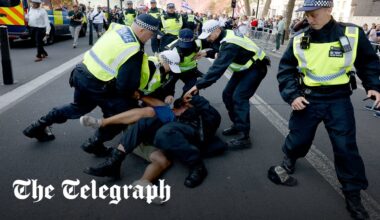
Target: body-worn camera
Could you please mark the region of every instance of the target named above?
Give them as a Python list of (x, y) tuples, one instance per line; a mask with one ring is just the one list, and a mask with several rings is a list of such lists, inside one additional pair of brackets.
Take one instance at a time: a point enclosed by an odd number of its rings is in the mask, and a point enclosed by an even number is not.
[(310, 47), (310, 38), (309, 36), (305, 36), (301, 38), (301, 44), (300, 42), (301, 49), (309, 49)]

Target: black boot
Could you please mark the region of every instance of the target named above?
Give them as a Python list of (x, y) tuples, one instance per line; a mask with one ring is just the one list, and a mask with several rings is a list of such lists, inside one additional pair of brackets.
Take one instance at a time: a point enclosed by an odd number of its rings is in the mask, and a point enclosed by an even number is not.
[(200, 185), (203, 181), (207, 175), (207, 170), (203, 163), (202, 162), (198, 164), (190, 167), (189, 174), (186, 178), (184, 184), (186, 187), (193, 188)]
[(127, 154), (117, 149), (113, 149), (111, 157), (107, 158), (108, 159), (104, 162), (95, 167), (90, 167), (85, 169), (84, 172), (90, 175), (101, 177), (106, 177), (120, 178), (120, 171), (121, 165), (126, 155)]
[(104, 157), (110, 155), (112, 149), (110, 148), (106, 148), (100, 140), (96, 137), (92, 137), (88, 139), (88, 141), (81, 145), (81, 147), (85, 152), (94, 154), (99, 157)]
[(356, 192), (344, 192), (345, 199), (346, 203), (346, 207), (348, 211), (349, 211), (352, 218), (358, 220), (369, 219), (369, 215), (368, 213), (362, 204), (361, 199), (360, 192), (358, 191), (354, 191)]
[(45, 121), (41, 119), (37, 120), (39, 121), (34, 122), (26, 128), (23, 130), (23, 134), (28, 137), (31, 138), (36, 138), (38, 141), (43, 142), (48, 141), (56, 139), (55, 138), (54, 134), (52, 133), (50, 127), (48, 126), (47, 125)]
[(231, 150), (238, 150), (248, 148), (252, 147), (251, 146), (251, 141), (249, 135), (250, 134), (245, 134), (243, 133), (240, 137), (232, 139), (232, 140), (228, 142), (228, 149)]
[(282, 163), (281, 166), (286, 170), (288, 174), (293, 174), (295, 170), (296, 159), (292, 159), (286, 156), (285, 155)]
[(237, 130), (232, 126), (231, 127), (223, 130), (222, 134), (225, 136), (231, 136), (239, 134), (239, 131)]

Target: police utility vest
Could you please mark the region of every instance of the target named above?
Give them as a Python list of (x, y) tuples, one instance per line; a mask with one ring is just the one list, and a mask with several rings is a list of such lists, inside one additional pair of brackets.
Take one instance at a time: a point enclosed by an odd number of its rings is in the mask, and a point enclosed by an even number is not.
[(163, 27), (162, 30), (165, 34), (169, 34), (173, 35), (178, 36), (183, 24), (182, 16), (180, 15), (176, 15), (179, 16), (178, 18), (174, 17), (167, 17), (167, 15), (162, 15), (161, 18), (161, 22)]
[(125, 19), (124, 21), (125, 25), (130, 26), (132, 25), (134, 20), (136, 16), (136, 12), (134, 10), (134, 13), (131, 13), (127, 11), (126, 12), (124, 15)]
[(149, 9), (151, 10), (147, 13), (157, 19), (159, 19), (159, 18), (161, 14), (161, 9), (157, 9), (157, 11), (153, 12), (152, 13), (152, 9)]
[(237, 32), (230, 30), (226, 30), (226, 35), (221, 41), (221, 45), (225, 42), (227, 43), (234, 44), (243, 48), (246, 50), (250, 51), (255, 53), (253, 57), (246, 63), (242, 65), (243, 64), (231, 63), (229, 67), (229, 69), (234, 72), (238, 72), (249, 69), (257, 60), (262, 60), (264, 59), (266, 55), (264, 51), (253, 42), (252, 40), (245, 36)]
[[(153, 56), (151, 56), (148, 58), (148, 62), (153, 62), (155, 66), (155, 71), (153, 74), (153, 76), (151, 76), (149, 81), (143, 89), (139, 89), (145, 94), (143, 95), (148, 95), (152, 93), (162, 86), (164, 81), (165, 81), (169, 78), (169, 74), (166, 74), (166, 79), (162, 79), (162, 76), (160, 70), (160, 63), (157, 57)], [(147, 62), (142, 68), (144, 72), (146, 72), (150, 73), (149, 65)]]
[[(140, 51), (140, 44), (130, 27), (114, 23), (112, 23), (106, 32), (96, 43), (90, 50), (85, 53), (83, 63), (86, 66), (90, 73), (94, 75), (98, 80), (107, 82), (116, 78), (120, 67), (131, 57)], [(149, 79), (149, 68), (142, 68), (140, 83), (140, 88), (145, 88)], [(144, 54), (142, 67), (148, 65), (148, 57)]]
[[(181, 73), (191, 70), (197, 67), (197, 61), (194, 59), (197, 54), (198, 51), (202, 50), (202, 45), (201, 40), (197, 39), (195, 40), (196, 46), (196, 48), (194, 48), (194, 52), (189, 55), (184, 57), (182, 62), (179, 63), (179, 68), (180, 66)], [(167, 46), (170, 49), (172, 49), (178, 52), (177, 48), (173, 46), (178, 42), (178, 39), (174, 41)]]
[(293, 42), (293, 52), (298, 62), (298, 70), (303, 76), (303, 81), (305, 85), (310, 87), (321, 86), (339, 85), (348, 84), (350, 80), (348, 74), (352, 69), (357, 55), (357, 51), (359, 35), (359, 28), (354, 26), (346, 26), (345, 35), (348, 39), (352, 50), (348, 52), (343, 52), (340, 42), (338, 41), (327, 43), (310, 43), (310, 47), (307, 49), (301, 49), (301, 40), (305, 33), (295, 36)]
[(194, 23), (195, 19), (195, 15), (191, 14), (188, 15), (188, 20), (186, 21), (193, 23)]

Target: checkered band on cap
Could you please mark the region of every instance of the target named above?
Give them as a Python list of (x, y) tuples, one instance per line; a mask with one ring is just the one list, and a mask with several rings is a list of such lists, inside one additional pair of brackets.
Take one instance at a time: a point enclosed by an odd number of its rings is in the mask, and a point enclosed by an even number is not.
[(305, 1), (303, 6), (306, 7), (325, 7), (330, 8), (328, 7), (333, 7), (333, 1), (331, 0), (316, 0), (312, 1)]
[(202, 32), (211, 33), (217, 29), (218, 28), (220, 27), (217, 25), (214, 26), (207, 29), (203, 28), (202, 27)]
[(166, 63), (170, 65), (179, 65), (179, 62), (174, 62), (168, 59), (165, 55), (161, 54), (160, 56), (162, 60)]
[(152, 31), (156, 31), (158, 30), (158, 26), (154, 26), (146, 23), (137, 18), (136, 17), (135, 22), (136, 24), (141, 27), (148, 30)]

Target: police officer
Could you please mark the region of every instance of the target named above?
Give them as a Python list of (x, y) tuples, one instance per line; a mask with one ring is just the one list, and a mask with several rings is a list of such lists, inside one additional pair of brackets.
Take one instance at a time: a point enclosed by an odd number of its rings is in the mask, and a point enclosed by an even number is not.
[(187, 15), (187, 26), (190, 30), (194, 31), (196, 27), (196, 19), (193, 11), (191, 11), (190, 14)]
[(175, 4), (173, 3), (168, 3), (167, 5), (167, 9), (166, 13), (161, 15), (161, 25), (162, 29), (160, 30), (165, 34), (161, 37), (160, 42), (160, 51), (164, 51), (166, 46), (178, 38), (179, 32), (183, 27), (186, 27), (186, 22), (180, 14), (176, 13)]
[[(176, 80), (180, 79), (184, 84), (183, 88), (183, 92), (187, 91), (195, 85), (197, 78), (203, 75), (197, 68), (197, 60), (196, 60), (198, 52), (202, 51), (202, 45), (207, 45), (207, 42), (205, 40), (195, 39), (193, 31), (187, 28), (181, 30), (179, 34), (179, 38), (167, 46), (168, 49), (172, 49), (178, 51), (181, 58), (181, 61), (179, 65), (181, 70), (181, 73), (174, 76)], [(214, 55), (213, 50), (208, 50), (208, 56)]]
[[(186, 98), (190, 98), (192, 93), (196, 93), (201, 89), (205, 89), (217, 81), (228, 68), (234, 73), (223, 91), (223, 101), (228, 111), (229, 116), (233, 124), (230, 128), (224, 130), (222, 134), (226, 136), (239, 135), (239, 137), (231, 140), (229, 144), (230, 149), (240, 149), (250, 147), (251, 144), (249, 135), (250, 127), (250, 118), (249, 114), (250, 110), (249, 98), (253, 96), (260, 83), (266, 74), (269, 61), (266, 57), (264, 51), (256, 45), (253, 41), (237, 32), (230, 30), (225, 30), (220, 27), (218, 21), (214, 20), (210, 20), (205, 23), (202, 29), (202, 34), (197, 38), (204, 39), (213, 43), (213, 48), (218, 52), (218, 56), (206, 74), (201, 79), (197, 81), (195, 86), (188, 91), (185, 95)], [(203, 51), (202, 56), (206, 55)]]
[[(159, 19), (159, 21), (162, 13), (162, 10), (159, 8), (157, 8), (157, 4), (156, 0), (152, 0), (150, 1), (151, 7), (148, 12), (148, 14), (149, 14), (157, 19)], [(153, 53), (155, 53), (159, 51), (159, 40), (157, 39), (157, 35), (155, 35), (151, 40), (151, 44)]]
[(345, 197), (347, 208), (353, 218), (358, 219), (368, 219), (368, 214), (361, 202), (360, 191), (366, 189), (368, 184), (362, 159), (359, 154), (356, 142), (355, 121), (353, 108), (350, 97), (355, 86), (355, 77), (351, 71), (355, 67), (357, 75), (361, 79), (369, 97), (373, 98), (378, 106), (380, 106), (380, 63), (362, 29), (354, 25), (336, 22), (331, 15), (334, 0), (309, 0), (297, 11), (304, 11), (308, 22), (307, 28), (295, 34), (280, 62), (278, 75), (279, 87), (282, 97), (293, 109), (289, 122), (289, 128), (290, 132), (286, 138), (283, 148), (285, 155), (282, 166), (289, 173), (294, 173), (296, 160), (306, 155), (310, 148), (318, 125), (323, 121), (333, 145), (334, 161), (338, 179), (342, 185), (342, 190)]
[[(23, 132), (27, 137), (35, 138), (41, 141), (53, 140), (55, 138), (48, 127), (54, 123), (63, 123), (70, 119), (76, 119), (83, 115), (92, 111), (95, 107), (99, 106), (102, 110), (104, 117), (109, 117), (137, 106), (137, 101), (131, 97), (139, 87), (144, 87), (143, 83), (149, 78), (148, 73), (141, 73), (141, 67), (144, 60), (143, 44), (153, 36), (154, 32), (158, 31), (159, 24), (158, 20), (149, 15), (145, 14), (137, 17), (132, 27), (113, 23), (103, 37), (99, 39), (93, 47), (89, 51), (85, 53), (83, 62), (75, 67), (70, 78), (70, 85), (75, 88), (73, 102), (64, 106), (54, 108), (46, 115), (26, 128)], [(110, 140), (122, 130), (124, 126), (111, 126), (104, 129), (99, 129), (94, 136), (82, 145), (82, 149), (89, 153), (93, 153), (97, 155), (104, 155), (107, 151), (102, 142)]]
[(127, 2), (127, 9), (125, 10), (124, 17), (124, 24), (128, 26), (131, 26), (133, 22), (137, 15), (137, 13), (135, 9), (133, 9), (133, 2), (130, 0), (128, 1)]

